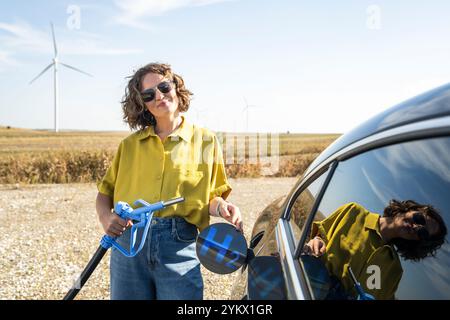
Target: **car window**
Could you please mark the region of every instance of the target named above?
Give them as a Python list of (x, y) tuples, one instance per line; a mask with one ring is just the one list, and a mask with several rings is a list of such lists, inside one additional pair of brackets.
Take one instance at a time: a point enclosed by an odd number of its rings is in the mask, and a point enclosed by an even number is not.
[(328, 170), (323, 173), (311, 183), (298, 195), (290, 209), (289, 214), (289, 219), (291, 228), (295, 243), (299, 242), (302, 231), (306, 222), (307, 218), (311, 212), (314, 204), (321, 188), (327, 176)]
[[(354, 298), (359, 295), (352, 278), (352, 273), (365, 293), (379, 299), (450, 299), (450, 248), (448, 242), (448, 235), (442, 236), (450, 222), (450, 155), (450, 137), (441, 137), (407, 142), (375, 149), (339, 163), (322, 198), (314, 219), (313, 225), (309, 226), (309, 233), (301, 259), (316, 297), (325, 298)], [(324, 254), (317, 252), (320, 258), (316, 258), (312, 249), (315, 244), (321, 245), (321, 241), (326, 244)], [(328, 275), (316, 272), (318, 268), (309, 267), (317, 263), (323, 264), (328, 269)]]

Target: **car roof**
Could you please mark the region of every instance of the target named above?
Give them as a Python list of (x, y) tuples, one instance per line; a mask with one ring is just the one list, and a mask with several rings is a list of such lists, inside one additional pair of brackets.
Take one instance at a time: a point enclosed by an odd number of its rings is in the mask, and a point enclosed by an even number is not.
[(303, 176), (305, 176), (325, 160), (340, 150), (360, 140), (377, 133), (397, 127), (412, 123), (444, 116), (450, 115), (450, 83), (424, 93), (417, 96), (390, 108), (366, 121), (349, 132), (341, 136), (320, 154), (311, 164), (307, 169)]

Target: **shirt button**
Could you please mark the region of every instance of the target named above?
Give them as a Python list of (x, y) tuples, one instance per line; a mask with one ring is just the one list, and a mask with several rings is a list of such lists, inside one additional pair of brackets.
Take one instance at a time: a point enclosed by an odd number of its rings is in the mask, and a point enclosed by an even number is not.
[(157, 180), (160, 180), (161, 179), (161, 175), (158, 175), (157, 178)]
[(152, 225), (158, 224), (157, 223), (157, 221), (156, 220), (152, 220)]

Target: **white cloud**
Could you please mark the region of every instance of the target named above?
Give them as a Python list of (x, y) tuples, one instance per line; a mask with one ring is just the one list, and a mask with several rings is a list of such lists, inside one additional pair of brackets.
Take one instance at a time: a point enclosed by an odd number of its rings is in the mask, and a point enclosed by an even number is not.
[(168, 12), (176, 10), (184, 7), (203, 6), (224, 2), (234, 1), (236, 0), (115, 0), (115, 4), (121, 11), (119, 15), (115, 18), (115, 22), (121, 24), (141, 29), (144, 29), (148, 30), (152, 28), (149, 25), (141, 20), (145, 17), (156, 16), (160, 16)]
[[(38, 53), (53, 54), (53, 47), (50, 26), (41, 30), (23, 21), (19, 21), (14, 23), (6, 23), (0, 22), (0, 53), (1, 51), (0, 61), (7, 61), (12, 62), (16, 61), (11, 57), (11, 53)], [(131, 48), (127, 49), (110, 47), (102, 38), (101, 36), (96, 34), (85, 32), (76, 31), (70, 32), (70, 37), (64, 37), (66, 33), (56, 27), (55, 31), (58, 49), (58, 52), (62, 54), (79, 55), (120, 55), (140, 53), (143, 50)]]
[(131, 49), (123, 48), (111, 48), (107, 46), (100, 42), (95, 41), (95, 39), (89, 38), (85, 38), (83, 39), (79, 39), (75, 41), (61, 43), (62, 53), (74, 55), (121, 55), (134, 54), (143, 52), (143, 49), (139, 49), (129, 48)]
[(11, 53), (6, 51), (0, 50), (0, 71), (3, 71), (6, 67), (15, 66), (19, 66), (20, 64), (17, 60), (11, 57)]
[(9, 52), (0, 50), (0, 63), (11, 64), (18, 64), (18, 62), (14, 59), (10, 57), (11, 54)]
[(2, 47), (11, 49), (20, 48), (26, 50), (32, 50), (40, 52), (46, 52), (49, 43), (51, 43), (49, 34), (46, 34), (32, 27), (25, 22), (21, 21), (14, 24), (11, 24), (0, 22), (0, 30), (7, 34), (0, 35), (0, 42), (2, 45)]

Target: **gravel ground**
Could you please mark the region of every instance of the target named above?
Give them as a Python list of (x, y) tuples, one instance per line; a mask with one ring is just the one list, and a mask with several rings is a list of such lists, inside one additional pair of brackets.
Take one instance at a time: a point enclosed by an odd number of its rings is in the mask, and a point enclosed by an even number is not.
[[(0, 185), (0, 299), (62, 299), (77, 278), (96, 249), (103, 233), (95, 212), (95, 199), (97, 191), (95, 184), (64, 184), (62, 185)], [(293, 178), (259, 178), (257, 179), (230, 179), (233, 191), (228, 199), (240, 207), (244, 220), (244, 233), (248, 241), (257, 214), (270, 202), (289, 191), (297, 179)], [(76, 299), (109, 299), (109, 254), (108, 252), (89, 280), (78, 295)], [(205, 288), (204, 299), (229, 299), (235, 275), (215, 275), (202, 267)], [(211, 223), (219, 222), (223, 219), (213, 218)]]

